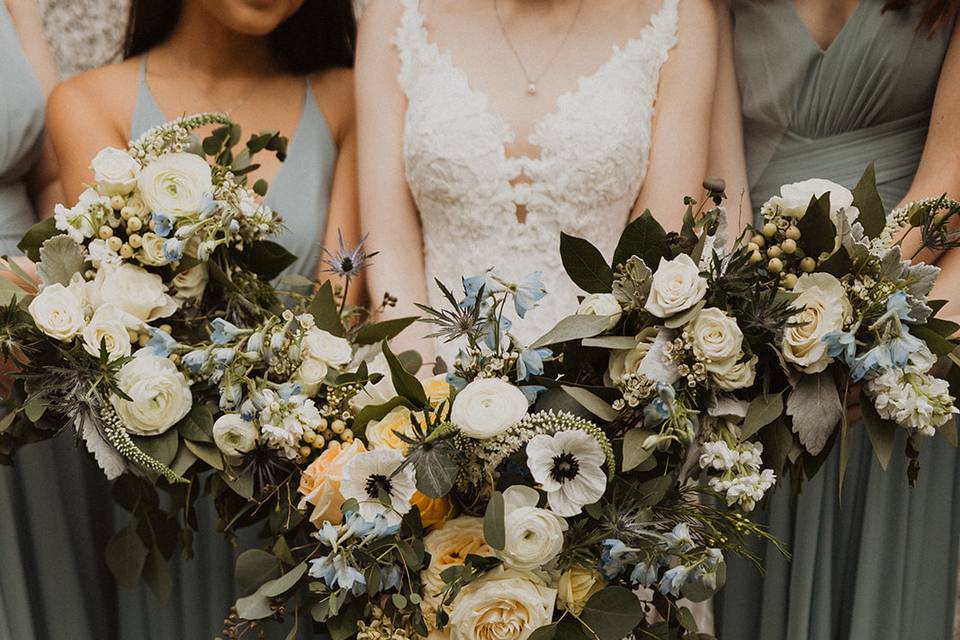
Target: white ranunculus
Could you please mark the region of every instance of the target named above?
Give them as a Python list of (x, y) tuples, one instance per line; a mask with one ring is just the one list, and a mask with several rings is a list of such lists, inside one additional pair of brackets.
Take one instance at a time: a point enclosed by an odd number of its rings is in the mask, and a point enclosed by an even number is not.
[(538, 508), (539, 494), (535, 489), (522, 485), (513, 485), (503, 492), (504, 504), (505, 544), (503, 549), (495, 552), (508, 568), (520, 570), (538, 570), (554, 559), (562, 551), (564, 539), (563, 535), (568, 527), (566, 521), (549, 510)]
[(114, 304), (108, 303), (98, 308), (83, 331), (83, 337), (84, 349), (93, 356), (99, 357), (101, 343), (103, 343), (111, 360), (121, 357), (129, 356), (131, 352), (131, 344), (128, 329), (136, 329), (141, 323)]
[(579, 306), (576, 313), (579, 315), (592, 315), (608, 317), (608, 329), (613, 328), (620, 320), (622, 313), (622, 308), (614, 295), (607, 293), (594, 293), (585, 297)]
[(391, 374), (385, 356), (379, 352), (368, 364), (368, 371), (371, 375), (375, 373), (383, 376), (375, 383), (367, 382), (358, 394), (350, 398), (350, 405), (356, 412), (367, 406), (384, 404), (396, 396)]
[(55, 283), (44, 287), (28, 306), (28, 310), (36, 325), (42, 332), (51, 337), (63, 341), (69, 341), (83, 330), (85, 323), (83, 300), (78, 296), (76, 287), (65, 287), (61, 284)]
[(708, 371), (726, 372), (742, 354), (743, 335), (735, 319), (718, 308), (711, 307), (702, 309), (686, 327), (692, 343), (695, 355), (704, 363)]
[(315, 395), (326, 376), (329, 370), (328, 365), (323, 361), (313, 358), (305, 358), (292, 377), (292, 381), (298, 383), (303, 387), (304, 393), (310, 396)]
[(688, 255), (683, 254), (669, 261), (662, 257), (658, 267), (652, 278), (651, 289), (645, 307), (648, 312), (660, 318), (666, 318), (691, 308), (701, 301), (707, 292), (707, 280), (700, 275), (699, 268)]
[(101, 195), (91, 188), (87, 188), (81, 194), (76, 205), (70, 209), (58, 203), (54, 211), (55, 225), (57, 229), (63, 231), (73, 240), (78, 243), (82, 243), (85, 238), (93, 237), (99, 228), (103, 220), (105, 212), (110, 208), (110, 199)]
[(168, 358), (154, 355), (147, 350), (140, 350), (135, 357), (121, 368), (117, 376), (117, 385), (132, 400), (125, 400), (117, 396), (111, 398), (112, 403), (127, 430), (134, 434), (144, 436), (156, 436), (165, 432), (187, 415), (192, 405), (192, 394), (186, 378)]
[(837, 214), (843, 209), (849, 222), (855, 221), (859, 213), (858, 209), (852, 206), (853, 196), (849, 190), (842, 186), (829, 180), (815, 178), (799, 182), (785, 185), (781, 187), (781, 194), (770, 199), (764, 206), (764, 210), (774, 210), (784, 217), (799, 219), (804, 216), (812, 198), (821, 198), (825, 193), (830, 192), (830, 216), (834, 223), (838, 221)]
[(201, 263), (176, 274), (172, 280), (172, 284), (176, 291), (176, 297), (183, 300), (193, 300), (201, 298), (209, 281), (209, 272), (206, 264)]
[(481, 440), (497, 436), (517, 423), (525, 416), (529, 405), (526, 397), (520, 389), (501, 379), (494, 378), (475, 379), (456, 395), (452, 406), (450, 418), (452, 423), (459, 428), (464, 435)]
[(827, 351), (827, 345), (823, 340), (824, 336), (830, 332), (842, 330), (845, 319), (851, 314), (851, 307), (841, 283), (832, 275), (825, 273), (802, 274), (794, 288), (794, 292), (800, 295), (794, 300), (794, 306), (803, 310), (790, 318), (789, 324), (794, 325), (785, 327), (781, 348), (785, 360), (796, 365), (806, 373), (814, 373), (823, 372), (832, 360)]
[(548, 587), (541, 578), (531, 573), (497, 567), (462, 589), (452, 604), (449, 625), (452, 640), (526, 640), (536, 629), (551, 624), (556, 596), (556, 590)]
[(111, 147), (107, 147), (99, 151), (91, 163), (90, 167), (95, 173), (95, 180), (101, 192), (109, 196), (129, 194), (136, 187), (140, 172), (140, 164), (125, 151)]
[(213, 193), (213, 188), (210, 166), (200, 156), (190, 153), (181, 152), (163, 155), (143, 169), (139, 177), (138, 184), (144, 201), (151, 211), (165, 213), (175, 217), (199, 213), (204, 202)]
[(722, 390), (731, 391), (750, 387), (754, 385), (756, 374), (756, 364), (758, 360), (757, 356), (753, 355), (750, 359), (742, 362), (733, 361), (729, 366), (722, 367), (710, 372), (710, 377), (714, 385)]
[(341, 367), (349, 363), (352, 357), (352, 349), (350, 343), (345, 339), (334, 335), (324, 330), (314, 327), (309, 330), (304, 337), (302, 346), (306, 356), (319, 360), (333, 367)]
[(97, 273), (94, 280), (88, 285), (88, 295), (93, 306), (97, 308), (106, 303), (113, 303), (138, 320), (147, 322), (173, 314), (178, 309), (178, 302), (166, 293), (162, 278), (130, 263), (125, 263), (118, 265), (104, 265)]
[(257, 442), (258, 431), (256, 426), (253, 422), (245, 420), (238, 414), (224, 414), (217, 419), (213, 426), (213, 438), (216, 445), (223, 453), (229, 456), (238, 456), (253, 450)]

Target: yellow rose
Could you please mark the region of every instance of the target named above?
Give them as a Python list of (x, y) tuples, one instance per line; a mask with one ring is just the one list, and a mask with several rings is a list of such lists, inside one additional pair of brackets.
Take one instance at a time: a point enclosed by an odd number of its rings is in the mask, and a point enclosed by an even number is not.
[(340, 482), (345, 466), (358, 455), (367, 451), (361, 440), (354, 440), (348, 445), (344, 446), (338, 441), (331, 441), (326, 448), (302, 473), (298, 490), (303, 496), (298, 506), (301, 510), (305, 509), (307, 504), (313, 505), (313, 510), (309, 517), (310, 523), (319, 528), (325, 520), (337, 525), (342, 522), (341, 508), (345, 500), (339, 490)]
[(433, 625), (437, 608), (441, 601), (445, 584), (440, 576), (443, 571), (450, 567), (463, 565), (468, 555), (493, 556), (493, 550), (487, 546), (483, 536), (483, 522), (482, 518), (465, 516), (449, 520), (429, 533), (424, 539), (424, 547), (431, 557), (429, 566), (420, 573), (423, 584), (423, 603), (424, 617), (429, 625)]
[[(411, 411), (403, 406), (397, 406), (388, 413), (379, 421), (371, 421), (366, 427), (365, 434), (371, 449), (387, 448), (397, 450), (405, 454), (410, 445), (403, 441), (397, 434), (402, 434), (410, 438), (416, 437), (411, 420)], [(423, 424), (422, 418), (418, 417), (419, 424)]]
[(447, 401), (448, 405), (447, 409), (449, 409), (450, 386), (446, 379), (445, 373), (431, 377), (421, 383), (428, 399), (433, 407), (437, 407), (442, 402)]
[(598, 571), (578, 565), (574, 565), (560, 576), (557, 588), (557, 597), (560, 608), (569, 611), (575, 615), (579, 615), (589, 598), (605, 587), (605, 581)]
[(418, 491), (417, 491), (411, 500), (411, 504), (419, 509), (421, 516), (421, 520), (424, 528), (429, 528), (446, 521), (452, 516), (455, 510), (454, 504), (447, 497), (437, 498), (432, 498)]

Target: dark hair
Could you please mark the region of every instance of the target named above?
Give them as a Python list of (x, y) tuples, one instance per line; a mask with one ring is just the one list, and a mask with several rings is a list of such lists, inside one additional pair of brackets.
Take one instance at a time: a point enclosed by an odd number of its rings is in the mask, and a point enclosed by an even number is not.
[[(268, 35), (271, 50), (277, 62), (284, 71), (302, 75), (335, 67), (353, 67), (357, 25), (351, 0), (306, 0), (300, 8)], [(144, 53), (169, 37), (180, 18), (183, 0), (132, 0), (123, 54), (125, 59)]]
[[(931, 36), (947, 24), (952, 17), (960, 10), (960, 0), (927, 0), (919, 25), (917, 30), (926, 30)], [(919, 0), (888, 0), (882, 9), (886, 11), (891, 10), (895, 11), (907, 9), (912, 5), (917, 4)]]

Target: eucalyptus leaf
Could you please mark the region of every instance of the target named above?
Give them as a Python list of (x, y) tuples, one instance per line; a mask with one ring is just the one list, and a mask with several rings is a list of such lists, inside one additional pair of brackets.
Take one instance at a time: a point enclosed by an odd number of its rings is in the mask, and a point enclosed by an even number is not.
[(417, 320), (417, 316), (408, 316), (365, 325), (358, 330), (354, 339), (354, 342), (359, 345), (363, 345), (374, 344), (383, 340), (389, 340), (398, 335)]
[(268, 182), (264, 179), (261, 178), (256, 181), (252, 187), (254, 192), (258, 195), (262, 197), (266, 196), (268, 189)]
[(586, 389), (562, 385), (564, 391), (595, 416), (606, 422), (613, 422), (619, 417), (619, 413), (608, 403), (604, 400)]
[(740, 428), (742, 440), (747, 440), (761, 429), (774, 421), (784, 413), (784, 406), (781, 394), (764, 394), (756, 397), (750, 402), (746, 415)]
[(613, 272), (600, 251), (591, 243), (584, 239), (561, 233), (560, 244), (561, 259), (566, 272), (572, 281), (586, 293), (610, 293), (613, 282)]
[(179, 436), (176, 429), (169, 429), (162, 434), (155, 436), (135, 436), (131, 435), (131, 439), (138, 448), (152, 458), (164, 465), (168, 465), (173, 461), (176, 456), (179, 445)]
[(815, 456), (821, 452), (842, 418), (845, 409), (842, 405), (832, 373), (829, 369), (827, 371), (802, 376), (788, 397), (786, 408), (786, 413), (792, 418), (793, 429), (808, 452)]
[(639, 485), (637, 492), (641, 497), (642, 504), (649, 506), (653, 506), (661, 502), (666, 494), (673, 486), (676, 480), (672, 475), (663, 475), (647, 481)]
[(65, 286), (69, 284), (73, 274), (82, 273), (85, 261), (83, 250), (78, 244), (65, 235), (58, 235), (50, 238), (44, 242), (39, 251), (40, 261), (37, 267), (37, 272), (45, 285), (57, 283)]
[(260, 588), (263, 584), (280, 576), (281, 572), (281, 566), (278, 558), (269, 552), (259, 549), (248, 549), (240, 554), (236, 561), (235, 577), (239, 585), (244, 592), (251, 592)]
[(558, 623), (554, 623), (537, 628), (528, 638), (528, 640), (553, 640), (557, 633)]
[(644, 449), (643, 444), (650, 435), (654, 435), (654, 432), (636, 428), (627, 431), (624, 435), (623, 448), (623, 458), (622, 469), (625, 473), (638, 467), (655, 452), (651, 449)]
[(148, 552), (134, 526), (128, 526), (115, 534), (107, 544), (105, 550), (107, 565), (119, 585), (123, 588), (133, 588), (141, 575)]
[(619, 350), (628, 350), (636, 347), (638, 343), (637, 338), (632, 336), (602, 336), (598, 337), (588, 338), (583, 339), (581, 343), (583, 347), (600, 348)]
[(504, 498), (502, 493), (498, 491), (494, 491), (491, 496), (485, 511), (483, 528), (485, 541), (493, 550), (503, 550), (505, 546)]
[(146, 558), (142, 573), (144, 581), (157, 598), (162, 605), (166, 605), (168, 601), (172, 588), (172, 579), (168, 562), (163, 556), (159, 548), (154, 545), (150, 550)]
[(399, 406), (406, 406), (413, 408), (407, 399), (399, 397), (393, 397), (386, 403), (378, 405), (370, 405), (363, 407), (357, 415), (354, 421), (353, 428), (355, 435), (363, 434), (363, 430), (369, 422), (381, 420), (385, 416), (393, 409)]
[(41, 419), (49, 405), (49, 401), (47, 397), (41, 393), (37, 393), (29, 396), (23, 406), (23, 411), (27, 418), (31, 423), (36, 423)]
[(414, 461), (416, 484), (417, 489), (430, 498), (441, 498), (447, 495), (453, 487), (459, 471), (459, 467), (449, 452), (449, 447), (445, 444), (433, 444), (426, 448), (420, 449), (416, 454)]
[(198, 459), (187, 447), (185, 442), (181, 442), (175, 457), (169, 466), (172, 471), (179, 476), (183, 476)]
[(571, 315), (560, 320), (551, 330), (534, 342), (530, 348), (534, 349), (564, 342), (586, 338), (591, 338), (604, 332), (610, 324), (610, 318), (606, 316), (586, 315)]
[(677, 610), (677, 618), (683, 628), (687, 630), (690, 633), (697, 633), (699, 630), (695, 617), (689, 608), (685, 607), (679, 607)]
[(614, 253), (613, 266), (623, 264), (632, 256), (637, 256), (653, 270), (659, 265), (660, 259), (668, 256), (669, 250), (666, 233), (664, 229), (647, 209), (639, 217), (627, 225), (622, 234)]
[(238, 616), (245, 620), (260, 620), (268, 617), (274, 614), (270, 599), (258, 593), (255, 593), (248, 596), (237, 599), (235, 606)]
[(252, 471), (248, 469), (240, 471), (236, 470), (224, 471), (220, 471), (220, 476), (229, 487), (242, 498), (249, 500), (253, 497), (254, 487), (254, 480)]
[(223, 457), (219, 449), (215, 445), (207, 443), (184, 440), (184, 443), (189, 450), (200, 459), (216, 470), (223, 471), (224, 467)]
[(213, 443), (213, 439), (212, 432), (214, 420), (210, 409), (204, 404), (196, 404), (191, 409), (189, 413), (176, 425), (176, 429), (183, 438), (197, 442)]
[(265, 583), (257, 590), (258, 594), (269, 597), (277, 597), (293, 588), (307, 571), (308, 567), (307, 562), (302, 562), (280, 577)]
[(705, 306), (706, 304), (706, 300), (702, 300), (691, 308), (685, 311), (664, 320), (664, 327), (672, 329), (682, 327), (694, 319)]
[(645, 617), (643, 608), (638, 605), (637, 598), (630, 590), (617, 586), (611, 586), (603, 589), (592, 596), (584, 606), (580, 618), (584, 625), (595, 634), (599, 640), (620, 640), (629, 634)]
[(874, 406), (872, 400), (861, 390), (860, 401), (860, 406), (867, 434), (881, 468), (885, 471), (891, 460), (896, 436), (897, 426), (894, 422), (881, 418)]

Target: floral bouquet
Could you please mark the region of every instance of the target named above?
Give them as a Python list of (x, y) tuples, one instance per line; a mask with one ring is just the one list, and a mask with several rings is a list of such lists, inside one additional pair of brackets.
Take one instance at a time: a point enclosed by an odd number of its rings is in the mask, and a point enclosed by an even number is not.
[[(6, 261), (23, 286), (4, 280), (0, 356), (17, 367), (11, 409), (0, 421), (0, 453), (6, 463), (18, 447), (71, 429), (114, 484), (113, 497), (134, 516), (131, 525), (117, 533), (107, 548), (107, 563), (122, 585), (132, 585), (140, 575), (162, 600), (170, 590), (166, 562), (180, 545), (188, 555), (197, 525), (195, 502), (204, 492), (214, 497), (223, 532), (266, 519), (275, 530), (293, 529), (300, 520), (293, 497), (301, 468), (326, 448), (351, 443), (349, 397), (369, 380), (362, 347), (394, 336), (414, 319), (377, 324), (364, 323), (363, 310), (348, 308), (342, 295), (369, 257), (361, 248), (326, 253), (328, 269), (346, 280), (339, 292), (327, 281), (311, 299), (297, 292), (302, 284), (280, 275), (296, 258), (270, 239), (283, 222), (263, 201), (267, 183), (246, 184), (256, 154), (266, 149), (283, 158), (286, 140), (273, 131), (254, 135), (237, 151), (240, 127), (220, 114), (201, 114), (155, 127), (125, 150), (106, 148), (93, 159), (95, 181), (72, 208), (57, 206), (55, 216), (33, 227), (18, 246), (37, 263), (38, 285), (12, 261)], [(213, 131), (199, 145), (191, 132), (212, 125)], [(170, 494), (171, 500), (159, 501), (158, 490)]]

